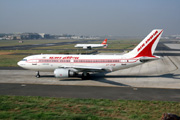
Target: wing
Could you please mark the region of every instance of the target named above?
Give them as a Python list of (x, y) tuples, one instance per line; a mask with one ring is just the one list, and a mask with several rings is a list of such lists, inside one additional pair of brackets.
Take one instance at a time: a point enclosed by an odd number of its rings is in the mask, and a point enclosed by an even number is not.
[(112, 71), (112, 68), (104, 68), (93, 66), (60, 66), (57, 68), (67, 68), (72, 71), (77, 72), (108, 72)]

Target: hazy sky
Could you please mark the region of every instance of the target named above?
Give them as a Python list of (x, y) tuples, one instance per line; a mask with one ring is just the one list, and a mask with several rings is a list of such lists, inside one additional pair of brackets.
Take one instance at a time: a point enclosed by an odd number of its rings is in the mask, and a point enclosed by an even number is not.
[(151, 30), (156, 28), (160, 28), (164, 29), (164, 35), (180, 34), (180, 0), (0, 0), (0, 33), (25, 32), (52, 33), (50, 34), (61, 34), (65, 33), (79, 35), (102, 35), (131, 36), (143, 36), (148, 34)]

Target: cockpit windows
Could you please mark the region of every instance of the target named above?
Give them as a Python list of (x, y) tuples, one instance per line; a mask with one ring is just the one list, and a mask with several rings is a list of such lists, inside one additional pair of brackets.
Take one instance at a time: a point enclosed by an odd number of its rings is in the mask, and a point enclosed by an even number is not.
[(23, 59), (20, 61), (27, 61), (27, 59)]

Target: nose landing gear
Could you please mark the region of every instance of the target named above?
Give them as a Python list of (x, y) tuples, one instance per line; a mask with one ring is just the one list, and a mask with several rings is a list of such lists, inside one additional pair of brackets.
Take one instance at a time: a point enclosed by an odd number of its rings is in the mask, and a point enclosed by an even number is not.
[(39, 71), (35, 72), (37, 73), (36, 76), (36, 78), (40, 78), (40, 76)]

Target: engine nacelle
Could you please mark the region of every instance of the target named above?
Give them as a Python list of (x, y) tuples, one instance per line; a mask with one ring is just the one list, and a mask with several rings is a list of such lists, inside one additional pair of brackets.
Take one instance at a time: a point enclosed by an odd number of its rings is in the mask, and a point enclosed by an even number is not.
[(62, 69), (55, 69), (54, 73), (55, 77), (59, 78), (63, 78), (72, 77), (76, 75), (76, 73), (72, 71), (71, 71), (68, 69), (64, 69), (60, 68)]
[(83, 49), (89, 49), (90, 51), (91, 47), (92, 46), (83, 46)]

